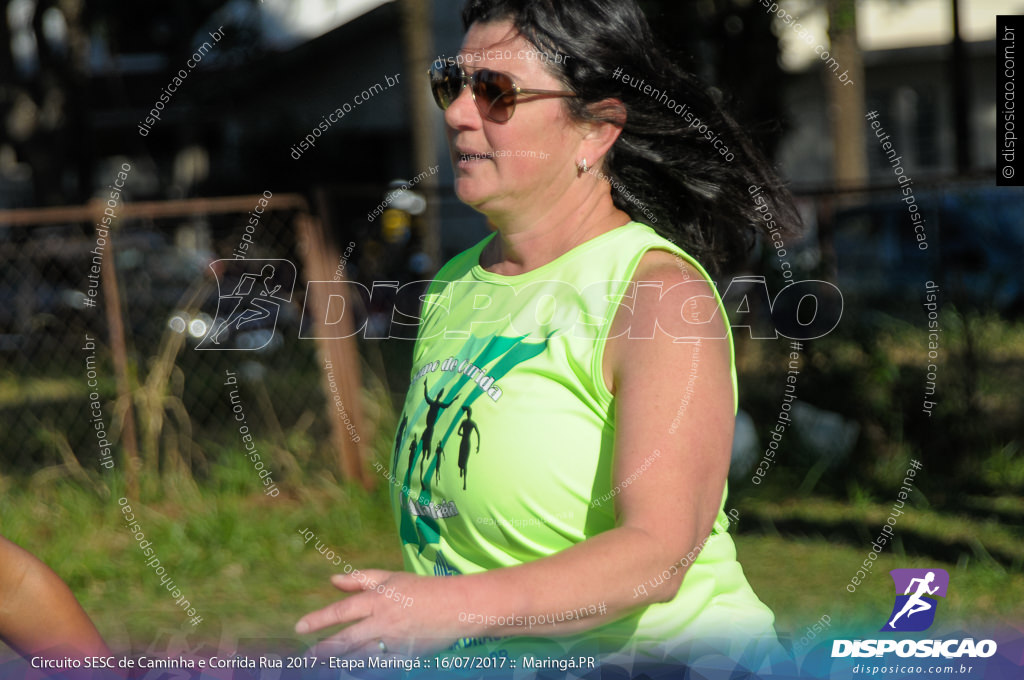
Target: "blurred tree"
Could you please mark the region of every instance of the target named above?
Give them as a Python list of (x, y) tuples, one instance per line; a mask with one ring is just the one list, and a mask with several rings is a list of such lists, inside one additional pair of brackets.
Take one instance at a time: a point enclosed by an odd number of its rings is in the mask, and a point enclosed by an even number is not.
[[(232, 27), (209, 61), (230, 64), (247, 59), (260, 46), (255, 0), (182, 0), (166, 3), (127, 3), (105, 0), (0, 0), (0, 157), (12, 157), (30, 166), (34, 205), (74, 204), (88, 201), (96, 184), (93, 177), (97, 153), (92, 137), (96, 107), (94, 99), (97, 93), (115, 93), (123, 101), (105, 102), (130, 106), (129, 93), (125, 87), (111, 87), (106, 77), (123, 70), (123, 57), (144, 55), (159, 66), (148, 73), (158, 81), (169, 76), (174, 64), (183, 63), (194, 50), (198, 38), (223, 23)], [(212, 24), (217, 16), (223, 17), (219, 24)]]
[(89, 3), (91, 28), (93, 37), (102, 41), (107, 52), (112, 55), (158, 54), (166, 57), (168, 74), (179, 67), (194, 51), (197, 45), (208, 39), (206, 33), (224, 25), (225, 38), (203, 60), (221, 64), (227, 63), (236, 64), (244, 62), (263, 50), (259, 22), (259, 0), (176, 0), (166, 3), (124, 3), (117, 0), (94, 0)]
[(679, 62), (725, 93), (726, 104), (739, 122), (748, 124), (748, 131), (762, 150), (771, 158), (788, 126), (784, 112), (782, 95), (787, 78), (779, 63), (780, 51), (779, 41), (771, 29), (771, 18), (759, 3), (740, 0), (701, 0), (697, 2), (679, 2), (675, 0), (639, 0), (658, 38), (672, 51)]
[(86, 116), (88, 97), (88, 43), (84, 28), (83, 0), (1, 0), (0, 5), (0, 54), (0, 121), (0, 147), (8, 148), (32, 169), (33, 199), (36, 204), (77, 202), (84, 198), (82, 187), (91, 187), (91, 163)]

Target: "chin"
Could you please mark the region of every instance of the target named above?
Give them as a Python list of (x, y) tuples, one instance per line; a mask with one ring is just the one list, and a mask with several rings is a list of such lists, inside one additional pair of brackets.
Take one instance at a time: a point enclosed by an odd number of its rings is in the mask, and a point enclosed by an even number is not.
[(454, 185), (454, 191), (458, 199), (465, 204), (474, 207), (486, 201), (490, 193), (483, 189), (478, 181), (463, 177), (464, 178), (456, 178)]

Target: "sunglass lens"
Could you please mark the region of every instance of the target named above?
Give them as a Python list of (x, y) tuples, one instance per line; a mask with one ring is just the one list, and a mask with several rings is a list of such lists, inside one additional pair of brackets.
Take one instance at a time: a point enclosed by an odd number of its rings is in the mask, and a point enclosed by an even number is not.
[(515, 107), (515, 94), (513, 82), (509, 76), (498, 72), (482, 69), (474, 74), (473, 82), (474, 94), (481, 105), (486, 108), (483, 115), (496, 122), (505, 122), (509, 120)]
[(442, 110), (446, 110), (457, 97), (462, 85), (461, 69), (456, 64), (445, 64), (440, 67), (433, 65), (430, 72), (431, 89), (436, 102)]

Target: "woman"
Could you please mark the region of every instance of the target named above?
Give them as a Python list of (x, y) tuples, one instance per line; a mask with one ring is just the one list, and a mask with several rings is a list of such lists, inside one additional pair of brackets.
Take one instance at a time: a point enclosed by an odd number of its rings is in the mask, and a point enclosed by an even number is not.
[[(334, 577), (337, 588), (360, 593), (301, 619), (298, 632), (351, 623), (329, 640), (337, 653), (413, 654), (446, 648), (474, 655), (560, 654), (568, 648), (641, 659), (693, 659), (692, 642), (722, 638), (718, 653), (758, 656), (774, 643), (773, 615), (752, 592), (737, 561), (723, 511), (736, 399), (732, 341), (718, 295), (698, 260), (714, 269), (741, 253), (761, 224), (746, 189), (755, 183), (792, 220), (791, 204), (770, 168), (699, 83), (660, 55), (642, 13), (632, 0), (469, 0), (462, 17), (467, 31), (459, 58), (433, 64), (430, 83), (444, 114), (458, 198), (487, 216), (494, 233), (444, 266), (426, 295), (401, 430), (394, 454), (392, 501), (408, 573), (372, 571), (366, 584), (351, 576)], [(384, 594), (390, 588), (415, 601), (405, 609)]]

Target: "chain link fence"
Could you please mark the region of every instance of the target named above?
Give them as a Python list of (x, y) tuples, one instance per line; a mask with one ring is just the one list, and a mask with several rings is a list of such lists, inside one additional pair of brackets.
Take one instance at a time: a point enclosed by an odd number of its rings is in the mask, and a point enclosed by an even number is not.
[[(376, 427), (390, 417), (390, 398), (351, 340), (301, 340), (300, 325), (314, 326), (323, 311), (305, 299), (307, 280), (335, 279), (343, 256), (299, 195), (257, 196), (123, 205), (110, 210), (98, 203), (83, 207), (8, 211), (0, 219), (0, 328), (0, 430), (6, 435), (0, 472), (90, 479), (100, 471), (121, 468), (131, 489), (171, 472), (199, 480), (229, 454), (258, 444), (277, 483), (318, 464), (370, 486), (374, 479), (363, 471)], [(259, 291), (251, 287), (266, 262), (276, 263), (279, 275), (290, 275), (291, 290)], [(331, 376), (345, 403), (347, 424), (338, 418), (325, 371), (332, 363), (350, 368)], [(350, 323), (359, 324), (367, 312), (356, 308)], [(362, 418), (369, 399), (371, 419)]]

